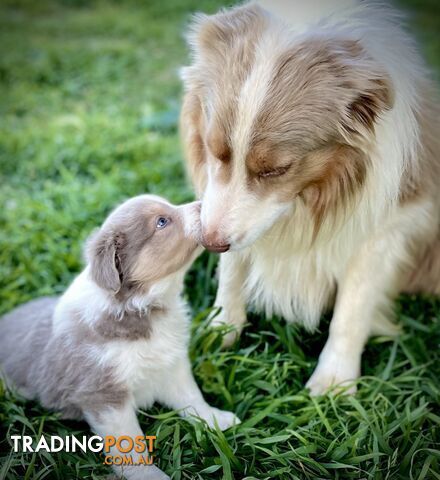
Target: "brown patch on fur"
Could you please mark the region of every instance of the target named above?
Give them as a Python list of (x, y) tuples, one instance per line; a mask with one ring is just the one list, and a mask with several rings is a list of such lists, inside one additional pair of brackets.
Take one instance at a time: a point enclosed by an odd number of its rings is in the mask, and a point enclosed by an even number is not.
[(318, 233), (324, 221), (329, 215), (335, 218), (342, 210), (346, 210), (350, 202), (362, 188), (366, 177), (367, 167), (367, 159), (361, 151), (346, 145), (336, 145), (313, 153), (307, 158), (300, 174), (302, 178), (303, 186), (300, 194), (304, 201), (309, 207), (314, 219), (314, 239)]
[(232, 159), (232, 151), (230, 147), (228, 138), (223, 128), (219, 127), (220, 122), (216, 122), (217, 124), (208, 131), (207, 138), (207, 142), (208, 148), (214, 161), (220, 162), (218, 180), (221, 182), (226, 183), (230, 180), (232, 173), (232, 167), (231, 163)]
[[(345, 144), (335, 144), (323, 147), (307, 154), (301, 159), (296, 158), (287, 151), (279, 150), (271, 151), (269, 147), (257, 149), (252, 149), (247, 159), (249, 172), (249, 187), (260, 195), (276, 195), (281, 202), (287, 202), (299, 195), (309, 208), (314, 220), (314, 237), (315, 239), (324, 221), (329, 218), (335, 220), (339, 215), (348, 213), (351, 204), (354, 208), (354, 200), (360, 192), (365, 181), (368, 165), (368, 160), (365, 154), (358, 149)], [(272, 175), (262, 177), (261, 172), (272, 172)]]
[(205, 158), (205, 149), (202, 136), (203, 126), (203, 115), (199, 98), (196, 94), (189, 92), (184, 96), (180, 119), (180, 127), (181, 137), (184, 149), (185, 156), (187, 160), (187, 167), (188, 173), (192, 181), (197, 194), (200, 197), (206, 186)]
[(219, 160), (223, 163), (229, 163), (231, 160), (231, 149), (227, 142), (224, 134), (219, 130), (214, 130), (209, 133), (207, 143), (210, 150), (214, 157)]
[(141, 339), (149, 339), (151, 332), (151, 325), (155, 318), (166, 313), (165, 307), (153, 306), (144, 311), (124, 311), (119, 317), (115, 312), (109, 313), (104, 312), (101, 317), (93, 325), (94, 329), (103, 339), (108, 340), (118, 339), (135, 341)]
[(421, 196), (422, 192), (421, 187), (420, 180), (413, 170), (404, 175), (401, 181), (398, 201), (400, 205), (404, 205), (412, 202), (416, 200)]
[[(374, 126), (377, 119), (381, 112), (390, 108), (392, 103), (390, 96), (390, 91), (388, 83), (382, 79), (372, 79), (369, 89), (359, 94), (357, 98), (348, 106), (348, 116), (355, 125), (359, 125), (363, 128), (372, 132), (374, 132)], [(351, 122), (344, 122), (342, 127), (350, 133), (357, 133), (357, 129), (352, 126)]]
[[(282, 144), (289, 143), (294, 145), (300, 155), (326, 144), (340, 134), (345, 140), (348, 134), (363, 134), (367, 129), (371, 134), (374, 129), (374, 123), (380, 114), (392, 105), (391, 90), (387, 77), (381, 69), (355, 41), (321, 38), (311, 38), (279, 55), (275, 68), (272, 83), (267, 94), (267, 99), (256, 120), (254, 128), (254, 138), (256, 142), (270, 140), (274, 143)], [(339, 125), (339, 130), (334, 128)]]
[(293, 152), (289, 151), (285, 151), (281, 148), (277, 148), (268, 142), (260, 142), (251, 147), (246, 158), (246, 165), (251, 179), (254, 178), (268, 177), (272, 176), (275, 177), (285, 173), (293, 162)]

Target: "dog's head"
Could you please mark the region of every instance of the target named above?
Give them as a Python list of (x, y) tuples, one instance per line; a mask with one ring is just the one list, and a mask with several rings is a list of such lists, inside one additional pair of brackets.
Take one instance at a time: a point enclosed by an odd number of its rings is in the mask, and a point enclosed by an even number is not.
[(194, 258), (200, 238), (200, 201), (180, 206), (174, 206), (162, 198), (151, 195), (142, 195), (128, 200), (113, 211), (98, 231), (88, 240), (86, 252), (92, 278), (101, 287), (113, 293), (124, 292), (145, 291), (157, 281), (187, 267)]
[(316, 232), (328, 215), (334, 214), (362, 188), (369, 166), (368, 150), (373, 142), (375, 125), (382, 113), (391, 107), (392, 97), (390, 82), (382, 67), (369, 56), (357, 40), (318, 30), (296, 38), (259, 6), (248, 5), (214, 15), (197, 17), (190, 39), (193, 55), (193, 64), (182, 71), (186, 91), (181, 118), (181, 128), (190, 174), (203, 203), (201, 215), (203, 242), (206, 248), (216, 251), (242, 248), (251, 244), (265, 232), (286, 212), (295, 207), (296, 202), (306, 203)]

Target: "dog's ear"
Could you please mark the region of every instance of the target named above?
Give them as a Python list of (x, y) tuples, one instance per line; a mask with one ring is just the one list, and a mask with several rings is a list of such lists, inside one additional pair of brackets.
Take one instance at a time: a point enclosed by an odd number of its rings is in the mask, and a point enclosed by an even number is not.
[(368, 81), (368, 87), (360, 90), (356, 97), (348, 106), (346, 111), (347, 115), (346, 120), (342, 122), (342, 128), (350, 134), (362, 134), (365, 132), (373, 132), (377, 118), (385, 111), (391, 108), (392, 104), (389, 84), (386, 79), (375, 78)]
[(267, 15), (261, 7), (255, 4), (249, 4), (225, 10), (222, 10), (214, 15), (198, 14), (194, 16), (187, 35), (187, 41), (195, 57), (212, 58), (213, 56), (220, 57), (224, 57), (230, 54), (231, 48), (237, 47), (237, 40), (243, 41), (248, 36), (258, 35), (264, 27), (267, 22)]
[(125, 241), (125, 236), (120, 232), (108, 231), (101, 229), (93, 233), (87, 242), (86, 251), (86, 256), (90, 266), (91, 278), (102, 288), (117, 294), (121, 288), (123, 280), (123, 249)]
[(203, 114), (200, 100), (195, 92), (186, 92), (184, 98), (180, 118), (180, 132), (187, 162), (187, 170), (199, 198), (206, 187), (207, 177), (205, 159), (205, 148), (203, 138)]
[(390, 79), (382, 65), (373, 59), (358, 42), (351, 40), (341, 40), (330, 47), (337, 57), (340, 70), (341, 90), (345, 90), (344, 95), (348, 97), (342, 113), (341, 132), (346, 138), (355, 135), (366, 136), (374, 132), (375, 125), (379, 117), (387, 110), (391, 109), (393, 105), (393, 87)]

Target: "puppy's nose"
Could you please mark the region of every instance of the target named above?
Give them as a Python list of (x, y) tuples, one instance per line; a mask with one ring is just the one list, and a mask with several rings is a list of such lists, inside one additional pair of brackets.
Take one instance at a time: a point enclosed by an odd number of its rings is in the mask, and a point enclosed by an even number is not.
[(193, 201), (193, 202), (185, 204), (180, 208), (182, 208), (192, 215), (198, 218), (200, 218), (201, 208), (201, 201)]
[(219, 253), (224, 253), (230, 249), (230, 244), (220, 237), (217, 231), (205, 233), (202, 234), (202, 245), (209, 251)]

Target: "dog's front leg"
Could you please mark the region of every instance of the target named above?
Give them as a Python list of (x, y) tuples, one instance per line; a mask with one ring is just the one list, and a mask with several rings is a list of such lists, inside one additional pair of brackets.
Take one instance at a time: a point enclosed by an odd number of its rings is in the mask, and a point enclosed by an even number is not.
[(213, 326), (226, 325), (234, 326), (234, 330), (226, 334), (223, 338), (223, 347), (227, 347), (231, 346), (240, 334), (246, 319), (246, 311), (245, 300), (243, 292), (243, 285), (245, 281), (247, 272), (247, 262), (237, 252), (228, 252), (220, 255), (219, 274), (219, 283), (215, 303), (215, 307), (221, 307), (220, 313), (214, 317), (211, 323)]
[[(92, 430), (98, 435), (102, 437), (109, 436), (117, 437), (128, 436), (133, 439), (139, 436), (144, 436), (138, 422), (135, 410), (129, 402), (119, 408), (107, 408), (104, 406), (99, 411), (86, 411), (84, 415)], [(125, 455), (131, 458), (131, 465), (113, 465), (113, 469), (118, 475), (122, 475), (128, 480), (169, 480), (170, 477), (163, 472), (156, 466), (143, 464), (139, 462), (141, 456), (145, 457), (148, 453), (147, 444), (146, 449), (143, 453), (136, 452), (135, 449), (125, 454), (121, 453), (115, 446), (110, 447), (110, 452), (105, 454), (111, 457)]]
[(195, 416), (201, 418), (206, 421), (209, 427), (213, 428), (217, 424), (221, 430), (225, 430), (232, 426), (240, 423), (239, 419), (234, 413), (218, 409), (209, 405), (205, 400), (193, 376), (189, 359), (189, 357), (179, 359), (171, 370), (162, 378), (160, 387), (156, 391), (161, 392), (157, 400), (171, 408), (178, 410), (181, 416)]
[(356, 387), (349, 382), (357, 379), (361, 371), (361, 355), (369, 336), (373, 334), (383, 334), (394, 335), (398, 333), (398, 328), (389, 319), (392, 314), (392, 302), (399, 290), (402, 271), (408, 257), (406, 250), (406, 240), (401, 232), (390, 232), (367, 243), (352, 258), (338, 287), (338, 294), (328, 339), (319, 359), (317, 366), (307, 385), (312, 395), (319, 395), (336, 385), (344, 386), (350, 383), (347, 393), (355, 393)]

